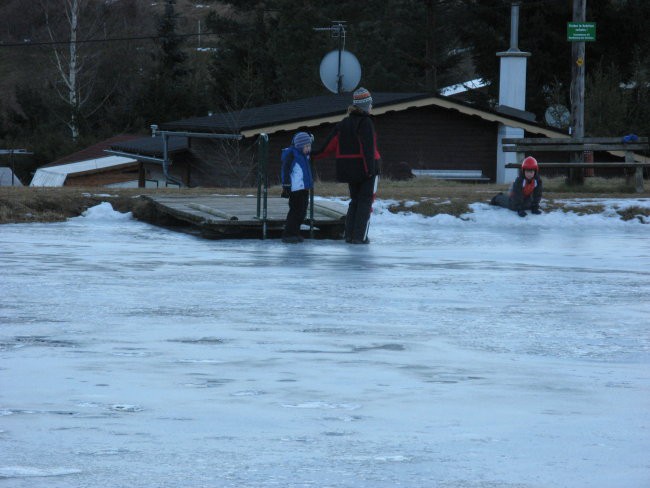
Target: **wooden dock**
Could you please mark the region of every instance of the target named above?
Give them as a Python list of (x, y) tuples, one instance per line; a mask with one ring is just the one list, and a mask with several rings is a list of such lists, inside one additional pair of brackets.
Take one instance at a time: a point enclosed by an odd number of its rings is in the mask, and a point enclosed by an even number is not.
[[(262, 205), (258, 219), (257, 198), (253, 196), (228, 196), (216, 195), (194, 196), (163, 196), (148, 195), (140, 197), (149, 203), (146, 210), (137, 212), (135, 216), (140, 219), (158, 225), (173, 227), (181, 227), (211, 239), (242, 238), (280, 238), (288, 210), (288, 200), (277, 197), (268, 197), (267, 202), (266, 223), (263, 219), (263, 210)], [(338, 239), (342, 238), (347, 207), (338, 203), (316, 200), (314, 206), (313, 238)], [(310, 237), (310, 229), (302, 230), (304, 237)], [(309, 209), (305, 224), (309, 226)]]

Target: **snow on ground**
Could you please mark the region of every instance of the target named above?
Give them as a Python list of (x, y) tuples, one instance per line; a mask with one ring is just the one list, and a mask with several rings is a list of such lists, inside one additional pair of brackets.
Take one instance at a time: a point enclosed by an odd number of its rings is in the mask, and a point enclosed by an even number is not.
[(312, 241), (288, 246), (277, 240), (208, 241), (141, 223), (102, 204), (65, 223), (3, 225), (0, 231), (0, 487), (326, 487), (637, 488), (650, 485), (650, 331), (648, 326), (650, 282), (650, 227), (639, 219), (621, 221), (613, 211), (625, 205), (649, 207), (649, 200), (601, 200), (607, 210), (598, 216), (553, 212), (521, 219), (511, 211), (478, 204), (463, 219), (389, 213), (386, 202), (378, 201), (372, 220), (369, 246), (351, 246), (339, 241)]

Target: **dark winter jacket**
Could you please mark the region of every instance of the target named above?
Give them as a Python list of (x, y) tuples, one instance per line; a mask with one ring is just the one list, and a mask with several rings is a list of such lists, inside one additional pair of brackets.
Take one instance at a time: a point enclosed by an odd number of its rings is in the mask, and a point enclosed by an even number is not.
[(510, 199), (510, 208), (515, 211), (524, 210), (533, 210), (538, 209), (542, 196), (543, 188), (542, 181), (537, 172), (534, 177), (535, 183), (535, 187), (532, 194), (529, 197), (525, 198), (523, 194), (523, 189), (525, 182), (525, 178), (521, 175), (517, 177), (511, 186), (509, 195)]
[(321, 149), (312, 153), (314, 159), (322, 159), (330, 157), (336, 157), (336, 177), (338, 181), (350, 183), (360, 182), (380, 174), (380, 154), (377, 148), (376, 134), (373, 122), (370, 115), (357, 107), (352, 107), (349, 111), (348, 116), (338, 123), (325, 141)]
[(290, 191), (308, 190), (313, 188), (313, 180), (310, 163), (310, 159), (309, 155), (305, 155), (301, 150), (293, 146), (282, 149), (281, 158), (282, 162), (281, 171), (281, 176), (282, 186)]

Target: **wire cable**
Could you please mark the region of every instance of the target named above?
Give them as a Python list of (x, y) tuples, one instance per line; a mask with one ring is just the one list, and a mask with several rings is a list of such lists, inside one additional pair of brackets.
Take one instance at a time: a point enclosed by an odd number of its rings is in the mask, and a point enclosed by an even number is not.
[(176, 34), (169, 36), (154, 35), (146, 36), (122, 37), (98, 39), (89, 39), (73, 41), (39, 41), (37, 42), (27, 41), (20, 43), (17, 42), (7, 43), (0, 41), (0, 48), (5, 47), (31, 47), (44, 46), (76, 44), (78, 44), (112, 42), (120, 42), (138, 40), (156, 40), (170, 38), (188, 38), (200, 36), (206, 36), (217, 35), (217, 33), (209, 32), (200, 32), (202, 33), (184, 34)]

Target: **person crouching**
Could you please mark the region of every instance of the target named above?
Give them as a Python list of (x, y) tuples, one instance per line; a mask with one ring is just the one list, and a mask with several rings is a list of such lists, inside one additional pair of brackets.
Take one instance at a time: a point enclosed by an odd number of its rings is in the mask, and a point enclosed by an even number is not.
[(526, 217), (526, 210), (530, 210), (534, 214), (540, 214), (542, 213), (539, 207), (542, 196), (543, 187), (540, 175), (537, 160), (530, 156), (525, 158), (522, 163), (520, 175), (515, 180), (511, 186), (508, 195), (500, 193), (493, 197), (490, 204), (503, 207), (517, 212), (520, 217)]
[(305, 218), (308, 205), (309, 190), (313, 189), (313, 180), (310, 162), (310, 152), (313, 139), (311, 135), (305, 132), (299, 132), (293, 137), (291, 146), (283, 149), (281, 155), (282, 164), (281, 169), (282, 192), (281, 197), (289, 199), (289, 209), (282, 237), (282, 241), (286, 243), (298, 243), (304, 240), (300, 233), (300, 227)]

